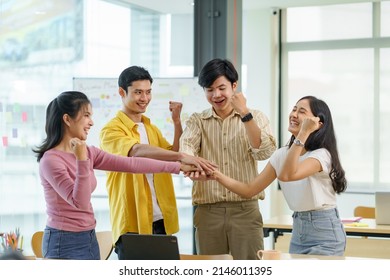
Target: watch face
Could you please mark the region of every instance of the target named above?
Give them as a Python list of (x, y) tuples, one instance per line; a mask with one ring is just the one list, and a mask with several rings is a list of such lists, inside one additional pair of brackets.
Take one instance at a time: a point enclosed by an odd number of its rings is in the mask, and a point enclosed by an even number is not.
[(305, 145), (298, 139), (294, 139), (293, 143), (296, 145), (304, 147), (303, 146)]

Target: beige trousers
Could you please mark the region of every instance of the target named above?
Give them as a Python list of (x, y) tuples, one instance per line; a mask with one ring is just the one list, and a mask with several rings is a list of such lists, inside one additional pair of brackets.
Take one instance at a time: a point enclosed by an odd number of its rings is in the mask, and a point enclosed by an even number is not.
[(262, 216), (259, 210), (258, 200), (250, 200), (252, 201), (234, 202), (223, 202), (212, 204), (206, 204), (198, 205), (195, 211), (194, 218), (196, 248), (198, 254), (231, 254), (235, 260), (253, 260), (257, 259), (257, 250), (264, 249), (263, 238), (263, 223)]

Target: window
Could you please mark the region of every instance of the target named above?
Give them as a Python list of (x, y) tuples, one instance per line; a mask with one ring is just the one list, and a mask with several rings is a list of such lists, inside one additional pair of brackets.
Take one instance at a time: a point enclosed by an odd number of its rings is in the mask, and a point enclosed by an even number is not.
[[(385, 104), (389, 104), (390, 90), (389, 52), (390, 42), (385, 36), (390, 16), (388, 12), (389, 6), (387, 2), (299, 8), (288, 8), (283, 14), (284, 30), (286, 30), (285, 38), (282, 43), (282, 82), (282, 116), (281, 123), (283, 138), (286, 144), (289, 137), (287, 130), (288, 114), (298, 99), (306, 95), (313, 95), (326, 101), (332, 112), (340, 156), (349, 184), (348, 190), (373, 191), (378, 188), (390, 187), (389, 164), (389, 149), (387, 144), (390, 139), (390, 129), (388, 122), (390, 110)], [(372, 26), (378, 16), (381, 15), (380, 24)], [(374, 36), (382, 30), (382, 37)]]
[[(138, 64), (148, 68), (154, 77), (191, 77), (193, 72), (192, 46), (187, 39), (193, 37), (193, 17), (186, 14), (168, 14), (132, 6), (121, 1), (88, 0), (84, 1), (78, 0), (60, 1), (53, 6), (51, 0), (35, 0), (33, 6), (17, 0), (10, 0), (0, 9), (0, 117), (0, 232), (13, 230), (18, 226), (24, 236), (24, 249), (27, 254), (31, 253), (30, 239), (34, 231), (42, 230), (46, 223), (45, 203), (38, 173), (38, 164), (31, 150), (44, 139), (45, 112), (47, 104), (61, 92), (73, 89), (73, 77), (117, 77), (122, 70), (132, 64)], [(97, 230), (111, 229), (105, 186), (104, 173), (96, 172), (99, 184), (92, 201), (97, 219)], [(187, 225), (188, 221), (192, 221), (192, 206), (187, 197), (178, 201), (180, 220), (184, 222), (179, 233), (185, 236), (192, 234), (192, 226)], [(188, 187), (190, 183), (184, 178), (178, 177), (174, 178), (178, 193), (185, 189), (189, 196)], [(171, 52), (185, 49), (190, 54), (190, 58), (182, 53), (173, 60)], [(190, 241), (180, 245), (183, 252), (192, 252), (192, 245)], [(180, 21), (181, 29), (171, 25)], [(13, 25), (12, 29), (5, 28)]]

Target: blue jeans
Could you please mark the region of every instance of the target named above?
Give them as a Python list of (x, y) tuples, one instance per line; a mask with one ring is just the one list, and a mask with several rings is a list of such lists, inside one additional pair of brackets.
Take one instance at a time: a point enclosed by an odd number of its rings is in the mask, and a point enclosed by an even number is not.
[(42, 246), (42, 252), (44, 258), (55, 259), (64, 259), (87, 260), (100, 260), (100, 251), (95, 232), (95, 230), (92, 230), (80, 232), (71, 232), (67, 231), (59, 230), (46, 226), (43, 237)]
[(293, 214), (293, 225), (292, 236), (290, 244), (289, 253), (296, 254), (329, 255), (341, 256), (344, 254), (346, 243), (346, 236), (344, 228), (339, 216), (338, 210), (335, 208), (333, 209), (315, 211), (295, 212)]

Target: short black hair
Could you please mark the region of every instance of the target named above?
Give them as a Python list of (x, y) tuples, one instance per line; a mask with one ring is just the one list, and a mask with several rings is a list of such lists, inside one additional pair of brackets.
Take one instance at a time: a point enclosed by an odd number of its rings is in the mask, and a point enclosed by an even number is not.
[(118, 86), (122, 88), (127, 94), (127, 88), (132, 85), (133, 81), (145, 80), (149, 80), (152, 85), (153, 81), (153, 80), (150, 74), (145, 68), (138, 66), (132, 66), (123, 70), (120, 75), (118, 79)]
[(229, 80), (231, 84), (237, 82), (239, 77), (237, 72), (233, 64), (229, 60), (217, 58), (212, 60), (205, 64), (199, 74), (198, 83), (201, 87), (205, 88), (209, 87), (213, 84), (216, 79), (224, 75), (228, 81)]

